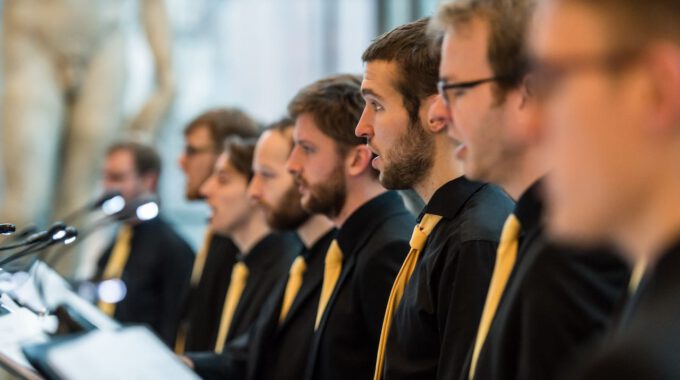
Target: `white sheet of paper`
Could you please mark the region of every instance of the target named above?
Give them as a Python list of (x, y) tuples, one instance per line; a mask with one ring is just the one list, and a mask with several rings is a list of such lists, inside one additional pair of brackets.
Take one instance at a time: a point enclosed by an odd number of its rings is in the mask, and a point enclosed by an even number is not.
[(199, 379), (192, 370), (187, 367), (154, 335), (147, 328), (134, 326), (117, 331), (94, 331), (81, 338), (66, 343), (51, 350), (47, 355), (48, 363), (61, 377), (72, 380), (116, 380), (120, 379), (133, 380), (167, 379), (180, 380), (188, 380)]
[(47, 304), (50, 309), (61, 304), (67, 304), (76, 309), (82, 316), (99, 329), (106, 330), (119, 328), (121, 325), (102, 312), (94, 305), (83, 299), (73, 292), (69, 284), (57, 273), (42, 262), (37, 262), (31, 269), (32, 276), (38, 276), (38, 283), (42, 284), (44, 291), (44, 300), (40, 297), (35, 285), (36, 281), (31, 280), (26, 282), (20, 287), (14, 290), (15, 295), (24, 303), (31, 306), (35, 310), (44, 310)]
[[(28, 310), (24, 308), (17, 307), (13, 304), (13, 312), (4, 316), (0, 317), (0, 352), (1, 352), (19, 364), (27, 367), (32, 368), (24, 356), (21, 350), (21, 345), (26, 344), (46, 342), (49, 338), (45, 333), (46, 324), (49, 324), (51, 328), (56, 322), (53, 317), (41, 317), (37, 316)], [(9, 303), (5, 298), (4, 302)]]

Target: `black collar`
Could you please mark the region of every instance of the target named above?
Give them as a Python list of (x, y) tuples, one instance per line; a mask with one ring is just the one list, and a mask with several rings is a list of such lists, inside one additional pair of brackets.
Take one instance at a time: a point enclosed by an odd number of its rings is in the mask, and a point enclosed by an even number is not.
[(418, 219), (419, 222), (425, 213), (439, 215), (446, 219), (454, 219), (469, 199), (478, 191), (486, 185), (478, 182), (473, 182), (461, 176), (448, 182), (435, 191), (431, 199), (424, 208)]
[(331, 242), (335, 237), (338, 231), (334, 228), (331, 228), (328, 232), (321, 237), (308, 249), (304, 249), (302, 254), (306, 262), (309, 262), (311, 258), (319, 254), (325, 254)]
[(159, 227), (165, 223), (162, 218), (159, 216), (150, 220), (139, 222), (134, 224), (130, 224), (132, 229), (135, 234), (139, 233), (143, 233), (148, 231), (152, 231)]
[(339, 230), (336, 238), (344, 256), (347, 257), (353, 253), (359, 243), (364, 241), (367, 236), (371, 234), (375, 227), (383, 223), (386, 218), (401, 210), (405, 210), (401, 196), (397, 193), (393, 191), (388, 191), (368, 201), (355, 211), (346, 221)]
[(525, 191), (519, 199), (516, 205), (514, 213), (519, 221), (523, 232), (536, 229), (542, 228), (543, 224), (543, 213), (544, 207), (542, 191), (542, 179), (540, 179), (536, 182)]
[(669, 247), (662, 251), (662, 253), (651, 271), (650, 275), (656, 278), (666, 278), (675, 280), (677, 276), (678, 270), (680, 267), (680, 239), (667, 246)]
[(302, 243), (296, 234), (292, 232), (274, 232), (267, 235), (255, 244), (247, 255), (239, 254), (237, 260), (245, 263), (249, 270), (269, 267), (272, 262), (279, 260), (284, 251), (295, 249), (299, 246), (301, 250)]

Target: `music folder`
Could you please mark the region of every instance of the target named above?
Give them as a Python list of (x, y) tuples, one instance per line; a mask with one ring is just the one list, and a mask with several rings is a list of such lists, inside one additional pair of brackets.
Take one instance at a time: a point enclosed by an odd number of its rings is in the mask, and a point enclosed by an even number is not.
[(93, 379), (104, 380), (120, 379), (135, 380), (164, 379), (191, 380), (199, 379), (195, 373), (180, 361), (178, 357), (157, 338), (148, 328), (141, 326), (131, 326), (116, 330), (96, 330), (54, 339), (47, 343), (24, 346), (23, 352), (34, 367), (48, 379), (89, 380)]

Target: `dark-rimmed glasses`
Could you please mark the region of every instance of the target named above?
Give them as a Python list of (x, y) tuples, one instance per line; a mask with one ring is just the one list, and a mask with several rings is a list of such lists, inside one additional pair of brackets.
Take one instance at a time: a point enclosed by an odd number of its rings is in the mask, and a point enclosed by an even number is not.
[(465, 90), (474, 88), (480, 85), (487, 83), (496, 82), (506, 80), (510, 77), (507, 76), (496, 76), (487, 78), (471, 81), (448, 83), (444, 80), (439, 80), (437, 84), (437, 88), (439, 93), (442, 97), (446, 105), (450, 105), (452, 100), (456, 96), (453, 92), (461, 90)]

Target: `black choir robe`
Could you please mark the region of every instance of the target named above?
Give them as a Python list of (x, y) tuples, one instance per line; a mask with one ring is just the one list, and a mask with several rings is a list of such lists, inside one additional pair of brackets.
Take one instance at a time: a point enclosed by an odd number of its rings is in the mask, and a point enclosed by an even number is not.
[[(244, 290), (237, 306), (226, 338), (225, 345), (235, 338), (245, 336), (250, 330), (261, 314), (263, 306), (273, 290), (275, 285), (286, 275), (294, 257), (302, 250), (302, 244), (297, 235), (291, 232), (275, 232), (266, 236), (253, 247), (247, 255), (240, 256), (237, 260), (241, 260), (247, 265), (249, 272)], [(187, 353), (194, 363), (196, 372), (203, 377), (203, 371), (210, 371), (214, 362), (212, 353)], [(220, 303), (224, 305), (224, 298)], [(220, 307), (220, 318), (222, 311)]]
[(626, 316), (611, 339), (605, 343), (602, 349), (583, 356), (583, 369), (572, 372), (569, 377), (573, 379), (593, 380), (598, 379), (619, 379), (623, 380), (644, 379), (667, 380), (680, 379), (680, 361), (678, 355), (680, 348), (680, 240), (677, 240), (662, 252), (657, 262), (648, 268), (637, 290), (628, 301), (626, 308)]
[(443, 216), (430, 235), (420, 255), (420, 259), (404, 291), (403, 297), (395, 312), (392, 325), (387, 340), (383, 378), (391, 380), (400, 379), (450, 379), (458, 376), (464, 366), (469, 347), (473, 344), (494, 266), (497, 247), (503, 225), (514, 206), (514, 202), (500, 189), (492, 185), (477, 183), (460, 177), (445, 184), (435, 192), (422, 212)]
[(183, 315), (182, 328), (186, 332), (185, 352), (207, 351), (214, 349), (216, 339), (218, 332), (221, 315), (221, 308), (230, 282), (232, 269), (238, 255), (238, 249), (231, 239), (217, 234), (213, 234), (209, 244), (206, 260), (198, 284), (187, 288), (183, 301)]
[[(123, 323), (146, 324), (168, 345), (173, 345), (179, 323), (182, 303), (178, 301), (189, 283), (193, 260), (195, 256), (188, 244), (161, 217), (134, 225), (129, 256), (124, 268), (121, 280), (125, 283), (127, 292), (126, 297), (116, 305), (114, 318)], [(95, 279), (100, 280), (110, 257), (115, 240), (99, 259)]]
[(387, 301), (395, 278), (409, 249), (409, 242), (415, 219), (406, 209), (400, 196), (395, 192), (386, 192), (365, 203), (351, 215), (339, 229), (337, 239), (343, 254), (343, 268), (313, 339), (305, 379), (369, 379), (373, 375), (378, 342)]
[[(576, 354), (594, 340), (602, 337), (609, 327), (617, 307), (625, 293), (629, 278), (629, 271), (626, 265), (609, 250), (580, 250), (555, 244), (545, 237), (543, 206), (539, 181), (528, 189), (519, 199), (515, 211), (521, 225), (520, 244), (516, 263), (507, 284), (485, 342), (480, 352), (475, 378), (480, 380), (551, 379), (560, 376), (560, 370), (571, 362)], [(468, 363), (460, 378), (467, 379), (472, 348), (468, 356)]]

